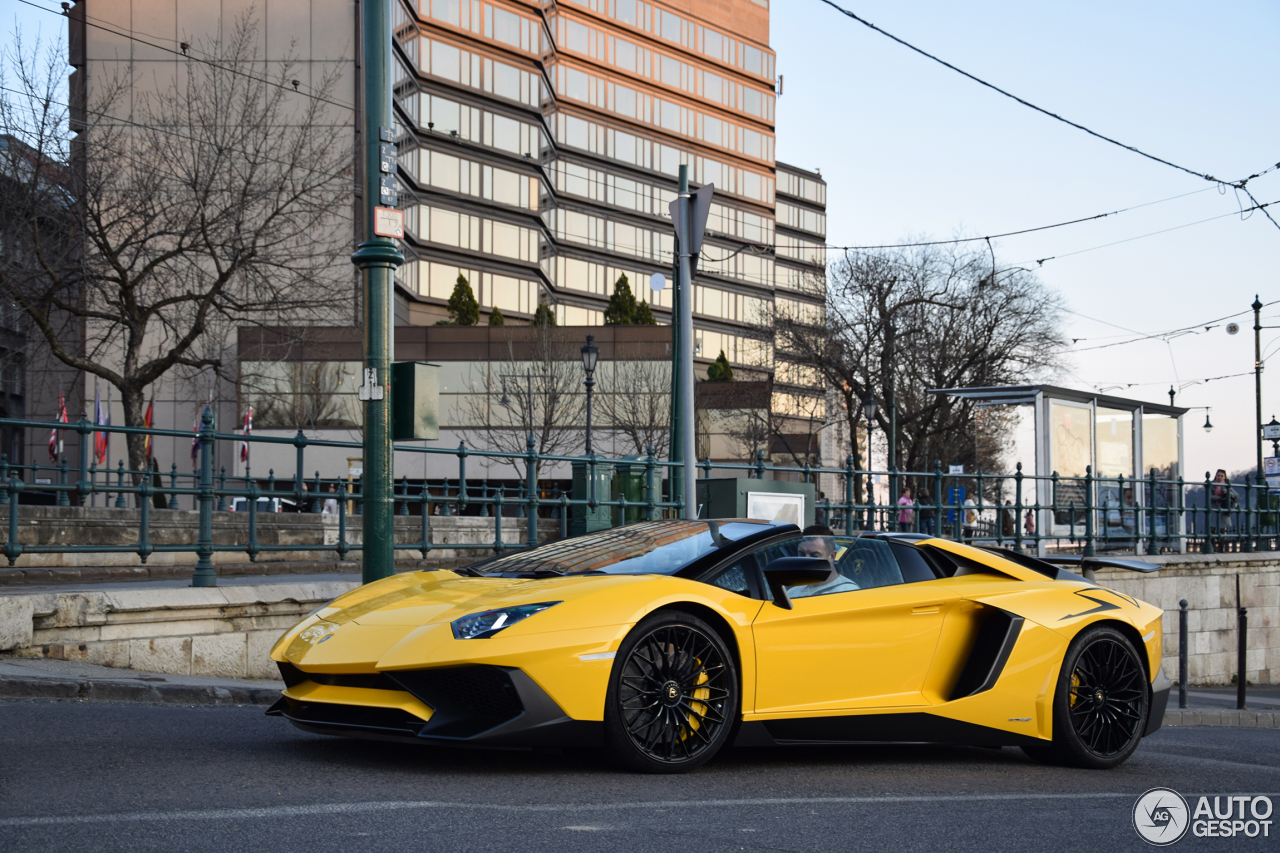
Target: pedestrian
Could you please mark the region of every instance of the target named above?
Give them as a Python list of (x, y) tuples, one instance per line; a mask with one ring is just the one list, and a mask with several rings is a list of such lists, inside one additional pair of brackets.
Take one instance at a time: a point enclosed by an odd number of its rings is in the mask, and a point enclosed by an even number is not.
[(1010, 539), (1014, 539), (1016, 532), (1017, 520), (1016, 511), (1012, 508), (1011, 501), (1006, 500), (1004, 506), (1005, 508), (1001, 510), (1001, 534), (1003, 538)]
[(1231, 519), (1223, 515), (1230, 507), (1230, 501), (1233, 491), (1228, 483), (1226, 469), (1218, 469), (1214, 477), (1208, 496), (1208, 504), (1211, 510), (1208, 522), (1208, 533), (1211, 537), (1215, 550), (1224, 551), (1226, 546), (1225, 533)]
[(332, 514), (336, 515), (339, 511), (338, 502), (336, 498), (336, 484), (330, 483), (326, 492), (334, 496), (325, 498), (322, 508), (322, 514)]
[(964, 542), (971, 543), (975, 536), (978, 519), (978, 512), (975, 504), (972, 498), (966, 498), (963, 505), (962, 530), (962, 535)]
[(1024, 530), (1027, 536), (1034, 538), (1036, 531), (1036, 524), (1034, 511), (1029, 509), (1026, 514), (1024, 525)]
[(905, 488), (898, 501), (899, 510), (898, 515), (898, 531), (908, 531), (912, 530), (914, 522), (914, 503), (912, 499), (912, 493), (910, 488)]
[(928, 490), (922, 489), (918, 495), (917, 504), (917, 516), (919, 520), (919, 532), (932, 536), (936, 534), (935, 525), (936, 509), (933, 505), (933, 499)]

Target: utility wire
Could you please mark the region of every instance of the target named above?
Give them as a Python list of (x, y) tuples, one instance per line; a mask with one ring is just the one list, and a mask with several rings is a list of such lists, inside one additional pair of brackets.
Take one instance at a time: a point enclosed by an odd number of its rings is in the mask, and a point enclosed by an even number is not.
[[(1210, 327), (1223, 321), (1252, 313), (1250, 308), (1232, 314), (1182, 327), (1146, 335), (1122, 341), (1084, 348), (1063, 350), (1056, 354), (1071, 352), (1082, 352), (1126, 345), (1147, 340), (1160, 339), (1168, 339), (1174, 336), (1191, 332), (1204, 327)], [(1265, 303), (1263, 307), (1280, 304), (1280, 300), (1275, 300), (1269, 303)]]
[[(263, 84), (318, 101), (353, 111), (355, 106), (318, 95), (308, 93), (294, 87), (272, 81), (207, 59), (203, 59), (175, 49), (140, 38), (131, 33), (90, 21), (86, 14), (84, 24), (147, 46), (170, 53), (177, 57), (203, 63), (219, 70), (229, 72)], [(17, 0), (28, 6), (60, 16), (70, 18), (68, 13), (46, 7), (30, 0)]]
[(1032, 103), (959, 68), (944, 60), (884, 30), (853, 12), (840, 6), (831, 0), (821, 1), (867, 27), (921, 55), (973, 81), (1044, 115), (1082, 131), (1092, 136), (1146, 158), (1215, 184), (1227, 184), (1242, 189), (1249, 180), (1263, 173), (1263, 171), (1235, 183), (1220, 180), (1211, 175), (1188, 168), (1151, 154), (1107, 136)]
[[(838, 246), (826, 244), (826, 248), (835, 250), (852, 251), (949, 245), (985, 241), (1053, 229), (1100, 219), (1209, 191), (1214, 187), (1207, 187), (1202, 189), (1103, 213), (1048, 225), (1008, 232), (967, 238), (958, 238), (947, 240), (861, 246)], [(1278, 164), (1259, 175), (1280, 168)]]
[(1170, 232), (1224, 218), (1236, 216), (1255, 210), (1264, 210), (1270, 206), (1280, 203), (1280, 201), (1274, 201), (1264, 204), (1260, 204), (1235, 212), (1220, 215), (1120, 240), (1060, 255), (1051, 256), (1035, 260), (1036, 264), (1041, 266), (1049, 261), (1061, 259), (1137, 240)]

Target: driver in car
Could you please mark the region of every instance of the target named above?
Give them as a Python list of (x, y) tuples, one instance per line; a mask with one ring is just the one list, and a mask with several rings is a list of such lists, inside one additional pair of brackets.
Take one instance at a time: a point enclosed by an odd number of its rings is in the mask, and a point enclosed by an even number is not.
[[(797, 551), (798, 556), (822, 559), (826, 560), (834, 571), (837, 551), (834, 531), (824, 525), (810, 525), (801, 532), (804, 537), (800, 542)], [(837, 573), (832, 579), (816, 584), (804, 586), (788, 587), (788, 596), (792, 599), (845, 592), (860, 589), (859, 584)]]

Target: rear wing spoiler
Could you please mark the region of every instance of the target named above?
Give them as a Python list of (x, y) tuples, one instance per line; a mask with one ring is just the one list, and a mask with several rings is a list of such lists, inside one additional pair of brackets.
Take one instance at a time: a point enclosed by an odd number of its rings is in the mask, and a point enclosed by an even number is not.
[(1162, 568), (1160, 565), (1139, 560), (1114, 558), (1094, 556), (1085, 557), (1075, 556), (1051, 556), (1047, 555), (1038, 559), (1052, 564), (1074, 567), (1087, 578), (1092, 580), (1094, 572), (1100, 568), (1110, 568), (1143, 573), (1153, 573)]

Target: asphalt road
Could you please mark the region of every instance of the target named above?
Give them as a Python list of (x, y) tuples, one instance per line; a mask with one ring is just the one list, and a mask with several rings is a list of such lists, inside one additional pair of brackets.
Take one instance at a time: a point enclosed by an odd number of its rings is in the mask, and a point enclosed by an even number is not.
[[(1194, 807), (1198, 795), (1268, 794), (1280, 806), (1280, 729), (1165, 729), (1145, 741), (1133, 759), (1116, 771), (1096, 772), (1042, 767), (1012, 749), (899, 746), (730, 750), (700, 771), (682, 776), (644, 776), (615, 771), (592, 753), (539, 754), (454, 751), (313, 736), (249, 707), (200, 707), (17, 700), (0, 703), (0, 851), (306, 851), (582, 851), (898, 851), (1147, 850), (1131, 825), (1135, 798), (1152, 787), (1168, 786), (1186, 795)], [(1278, 848), (1280, 808), (1270, 838), (1185, 838), (1175, 849), (1254, 850)]]

